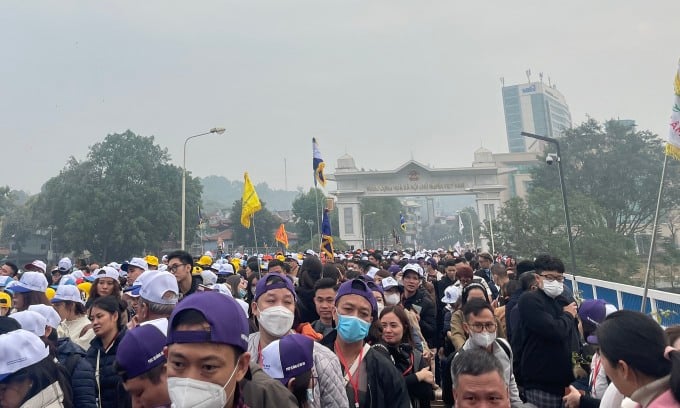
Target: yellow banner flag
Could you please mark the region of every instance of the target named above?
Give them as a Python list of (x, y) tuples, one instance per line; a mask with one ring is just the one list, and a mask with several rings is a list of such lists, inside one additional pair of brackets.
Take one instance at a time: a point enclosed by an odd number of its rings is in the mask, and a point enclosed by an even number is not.
[(242, 203), (241, 224), (246, 228), (250, 228), (251, 222), (251, 217), (258, 211), (262, 209), (261, 203), (247, 172), (244, 172), (244, 187), (242, 199)]

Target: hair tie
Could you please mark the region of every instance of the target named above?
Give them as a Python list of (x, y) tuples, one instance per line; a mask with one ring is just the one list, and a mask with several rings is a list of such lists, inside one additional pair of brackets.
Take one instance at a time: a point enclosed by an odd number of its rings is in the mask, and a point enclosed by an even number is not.
[(664, 353), (664, 358), (667, 358), (665, 359), (670, 360), (670, 353), (673, 352), (677, 351), (679, 350), (671, 346), (666, 346)]

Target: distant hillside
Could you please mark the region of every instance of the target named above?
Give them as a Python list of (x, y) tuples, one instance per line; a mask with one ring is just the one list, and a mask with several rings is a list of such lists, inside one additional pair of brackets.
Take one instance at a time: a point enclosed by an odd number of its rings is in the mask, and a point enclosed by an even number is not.
[[(210, 176), (200, 179), (203, 186), (203, 204), (206, 212), (218, 209), (230, 209), (234, 201), (241, 199), (243, 191), (243, 181), (231, 181), (221, 176)], [(265, 183), (262, 183), (254, 185), (260, 200), (266, 203), (266, 207), (271, 211), (279, 211), (290, 210), (292, 207), (292, 203), (300, 192), (296, 191), (273, 190)]]

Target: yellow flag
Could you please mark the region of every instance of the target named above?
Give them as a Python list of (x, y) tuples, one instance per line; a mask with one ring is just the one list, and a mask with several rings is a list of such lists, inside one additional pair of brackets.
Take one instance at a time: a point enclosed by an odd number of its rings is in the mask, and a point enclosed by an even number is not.
[(242, 203), (241, 224), (246, 228), (250, 228), (251, 222), (251, 217), (258, 211), (262, 209), (261, 203), (247, 172), (244, 172), (244, 187), (242, 199)]

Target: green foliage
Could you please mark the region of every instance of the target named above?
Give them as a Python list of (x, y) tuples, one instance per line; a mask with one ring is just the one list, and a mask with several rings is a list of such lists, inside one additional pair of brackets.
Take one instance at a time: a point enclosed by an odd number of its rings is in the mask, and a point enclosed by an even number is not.
[[(663, 143), (657, 136), (648, 131), (637, 131), (616, 121), (609, 121), (603, 124), (599, 123), (592, 118), (579, 126), (566, 131), (560, 142), (567, 194), (570, 202), (572, 195), (588, 196), (600, 209), (606, 228), (629, 237), (648, 228), (653, 221), (663, 157)], [(665, 176), (668, 181), (662, 201), (662, 214), (680, 203), (680, 187), (676, 181), (680, 178), (680, 165), (671, 159)], [(561, 194), (557, 166), (537, 166), (532, 169), (533, 186), (550, 191), (557, 195)]]
[[(312, 241), (306, 240), (303, 238), (306, 236), (299, 236), (299, 244), (290, 248), (293, 251), (303, 252), (308, 249), (311, 249), (318, 253), (320, 252), (319, 235), (315, 234), (312, 239)], [(341, 251), (345, 251), (349, 250), (349, 245), (338, 237), (333, 235), (333, 246), (334, 250)]]
[(367, 242), (373, 242), (375, 247), (379, 247), (381, 242), (385, 244), (394, 244), (393, 231), (402, 236), (401, 240), (403, 243), (403, 232), (400, 227), (400, 220), (399, 215), (403, 210), (400, 201), (394, 197), (364, 197), (360, 201), (362, 215), (365, 221), (365, 230)]
[[(322, 211), (326, 202), (326, 198), (322, 190), (317, 188), (312, 188), (306, 193), (300, 192), (292, 204), (292, 210), (294, 217), (294, 229), (297, 234), (300, 241), (304, 241), (306, 237), (310, 235), (310, 229), (312, 234), (317, 235), (320, 231), (319, 223), (322, 221), (322, 212), (317, 213), (317, 201), (319, 210)], [(329, 219), (331, 223), (331, 232), (337, 235), (339, 228), (337, 210), (329, 212)]]
[(37, 224), (34, 216), (31, 210), (28, 206), (12, 206), (3, 218), (2, 228), (0, 232), (0, 241), (5, 242), (12, 241), (16, 246), (16, 250), (20, 255), (23, 251), (23, 248), (27, 240), (36, 232)]
[(280, 224), (280, 220), (271, 213), (266, 207), (266, 203), (262, 201), (262, 209), (256, 213), (249, 229), (246, 229), (241, 223), (242, 204), (241, 199), (234, 201), (230, 212), (229, 217), (233, 231), (234, 246), (255, 247), (255, 234), (257, 238), (257, 247), (264, 248), (266, 243), (270, 247), (278, 245), (274, 238), (274, 233)]
[[(170, 164), (167, 151), (154, 143), (154, 138), (139, 136), (128, 130), (124, 133), (108, 135), (103, 141), (92, 146), (86, 160), (80, 162), (72, 157), (60, 174), (45, 183), (36, 201), (32, 206), (42, 226), (54, 225), (54, 238), (60, 240), (63, 251), (81, 253), (88, 249), (98, 260), (121, 260), (136, 255), (142, 255), (144, 251), (159, 251), (162, 241), (180, 238), (182, 169)], [(187, 244), (190, 245), (198, 222), (198, 207), (201, 196), (201, 186), (198, 179), (187, 174), (186, 185)]]

